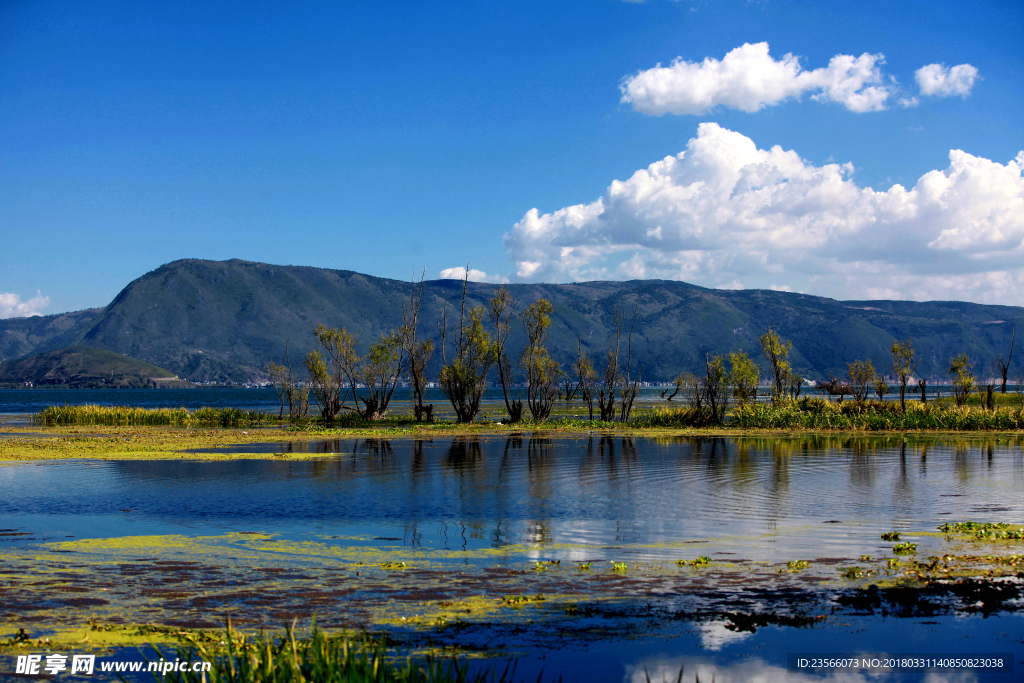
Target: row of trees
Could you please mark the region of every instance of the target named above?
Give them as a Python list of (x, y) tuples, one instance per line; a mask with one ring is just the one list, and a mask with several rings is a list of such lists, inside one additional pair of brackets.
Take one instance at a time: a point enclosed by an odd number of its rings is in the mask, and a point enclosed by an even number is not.
[[(677, 379), (671, 395), (661, 394), (670, 401), (680, 393), (692, 409), (704, 412), (709, 423), (723, 423), (730, 397), (736, 399), (741, 405), (755, 400), (760, 382), (760, 367), (745, 352), (728, 353), (728, 370), (724, 355), (706, 354), (705, 372), (700, 376), (686, 372)], [(858, 404), (864, 404), (873, 391), (881, 401), (891, 388), (898, 389), (901, 409), (905, 411), (907, 389), (919, 364), (911, 340), (895, 340), (891, 346), (888, 370), (897, 385), (889, 388), (885, 375), (877, 372), (871, 360), (858, 360), (848, 363), (846, 380), (830, 376), (818, 386), (820, 390), (831, 395), (838, 395), (841, 402), (844, 395), (851, 395)], [(794, 372), (789, 357), (793, 343), (782, 339), (773, 326), (758, 338), (768, 371), (771, 400), (775, 404), (798, 395), (805, 380)], [(956, 404), (963, 405), (977, 385), (973, 370), (975, 364), (965, 352), (952, 357), (948, 368)], [(1002, 354), (993, 362), (992, 368), (1001, 378), (1001, 392), (1005, 393), (1009, 366), (1011, 362), (1015, 339), (1015, 327), (1012, 332), (1009, 353), (1004, 361)], [(922, 402), (927, 402), (927, 380), (918, 377), (916, 387)], [(992, 410), (994, 385), (989, 384), (987, 388), (986, 406)], [(1024, 365), (1017, 381), (1018, 394), (1024, 391)]]
[[(496, 369), (509, 422), (520, 422), (527, 410), (536, 421), (548, 419), (557, 400), (581, 398), (592, 420), (596, 413), (602, 421), (629, 420), (638, 395), (642, 368), (632, 377), (632, 334), (635, 326), (636, 307), (626, 331), (626, 313), (615, 310), (607, 354), (600, 372), (578, 338), (576, 361), (564, 370), (548, 350), (553, 305), (544, 298), (522, 308), (505, 288), (500, 286), (486, 307), (466, 308), (467, 277), (464, 282), (457, 324), (449, 324), (448, 303), (444, 304), (437, 324), (441, 366), (436, 380), (461, 424), (475, 421), (489, 374)], [(418, 287), (414, 285), (403, 303), (403, 325), (371, 343), (365, 356), (356, 353), (356, 340), (348, 331), (318, 324), (314, 332), (318, 346), (303, 359), (309, 380), (301, 383), (293, 373), (286, 346), (286, 365), (270, 363), (266, 369), (281, 399), (281, 416), (287, 408), (290, 418), (306, 417), (312, 402), (328, 422), (346, 412), (371, 421), (385, 417), (400, 378), (409, 377), (416, 421), (433, 421), (433, 404), (426, 403), (427, 369), (437, 349), (432, 338), (418, 338), (424, 278), (422, 273)], [(670, 395), (661, 395), (671, 401), (680, 393), (692, 409), (702, 411), (711, 423), (722, 423), (731, 399), (741, 404), (756, 401), (762, 367), (742, 350), (725, 355), (706, 354), (704, 372), (680, 374)], [(768, 374), (770, 398), (774, 403), (799, 396), (805, 380), (794, 372), (789, 357), (793, 345), (771, 326), (758, 340)], [(881, 400), (890, 390), (884, 375), (877, 372), (871, 360), (849, 362), (846, 379), (830, 377), (818, 387), (831, 395), (849, 395), (862, 404), (873, 391)], [(918, 365), (910, 339), (892, 342), (888, 371), (898, 388), (901, 408), (905, 409), (906, 393)], [(965, 353), (951, 359), (949, 370), (958, 406), (975, 387), (973, 364)], [(995, 359), (992, 367), (1001, 375), (1004, 394), (1015, 338), (1014, 328), (1008, 357)], [(509, 353), (507, 341), (518, 324), (527, 341), (517, 357)], [(919, 377), (916, 388), (926, 401), (927, 380)], [(620, 360), (625, 332), (625, 363)]]
[[(628, 420), (639, 392), (640, 377), (631, 378), (631, 342), (635, 312), (626, 340), (626, 363), (620, 367), (620, 353), (625, 314), (615, 311), (613, 336), (603, 374), (599, 377), (579, 338), (577, 360), (567, 373), (548, 351), (552, 304), (543, 298), (522, 309), (503, 286), (498, 289), (487, 307), (466, 308), (467, 277), (464, 283), (457, 325), (449, 325), (447, 302), (436, 325), (440, 339), (441, 367), (436, 381), (453, 407), (458, 423), (475, 421), (491, 369), (496, 368), (510, 422), (521, 421), (527, 409), (535, 421), (547, 420), (557, 399), (562, 395), (560, 384), (564, 378), (566, 400), (579, 396), (585, 402), (593, 420), (595, 400), (602, 420)], [(356, 353), (356, 339), (345, 330), (318, 324), (314, 332), (319, 348), (309, 352), (304, 359), (309, 381), (300, 382), (292, 369), (286, 345), (286, 365), (269, 363), (265, 369), (279, 394), (282, 418), (286, 408), (293, 419), (307, 416), (311, 403), (315, 403), (324, 419), (329, 421), (346, 412), (371, 421), (384, 418), (400, 378), (407, 375), (413, 391), (413, 412), (417, 421), (433, 421), (433, 404), (426, 404), (427, 368), (435, 352), (434, 340), (417, 338), (424, 280), (423, 275), (403, 305), (403, 325), (372, 342), (366, 355)], [(507, 342), (516, 322), (522, 327), (527, 342), (517, 358), (510, 357)], [(485, 318), (490, 322), (493, 332), (485, 327)]]
[[(890, 391), (885, 375), (877, 372), (870, 359), (848, 362), (847, 382), (831, 376), (821, 387), (831, 395), (839, 395), (841, 402), (843, 395), (852, 395), (856, 403), (864, 403), (873, 391), (880, 400)], [(895, 340), (890, 348), (890, 363), (888, 369), (897, 384), (900, 397), (901, 408), (905, 409), (907, 388), (918, 366), (913, 346), (910, 339)], [(974, 368), (976, 364), (967, 353), (960, 353), (950, 359), (948, 369), (953, 397), (958, 406), (965, 404), (969, 396), (977, 386)], [(991, 369), (1000, 379), (1000, 392), (1005, 395), (1009, 368), (1015, 344), (1015, 325), (1012, 329), (1009, 351), (1004, 361), (1002, 354), (992, 361)], [(927, 380), (921, 376), (916, 382), (915, 390), (919, 393), (921, 402), (927, 402)], [(986, 404), (989, 409), (994, 407), (994, 384), (987, 384), (986, 389)], [(1024, 386), (1024, 365), (1016, 382), (1019, 394)]]

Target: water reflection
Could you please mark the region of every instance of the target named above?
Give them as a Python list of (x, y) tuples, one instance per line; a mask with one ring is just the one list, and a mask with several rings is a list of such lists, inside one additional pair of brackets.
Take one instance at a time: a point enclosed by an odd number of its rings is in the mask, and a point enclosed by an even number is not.
[[(375, 528), (374, 536), (401, 538), (406, 545), (439, 544), (452, 548), (499, 547), (513, 543), (653, 546), (727, 537), (772, 537), (745, 547), (754, 558), (780, 553), (823, 554), (848, 543), (849, 529), (821, 524), (828, 521), (859, 525), (865, 535), (888, 530), (931, 529), (949, 517), (1018, 523), (1024, 520), (1022, 448), (1020, 439), (907, 441), (901, 438), (814, 437), (805, 439), (649, 438), (595, 435), (579, 439), (522, 433), (505, 437), (465, 436), (427, 440), (358, 438), (286, 444), (292, 453), (330, 451), (339, 455), (306, 460), (140, 461), (14, 465), (0, 469), (1, 515), (113, 515), (130, 509), (132, 518), (185, 526), (298, 532), (358, 525)], [(655, 548), (641, 552), (657, 556)]]

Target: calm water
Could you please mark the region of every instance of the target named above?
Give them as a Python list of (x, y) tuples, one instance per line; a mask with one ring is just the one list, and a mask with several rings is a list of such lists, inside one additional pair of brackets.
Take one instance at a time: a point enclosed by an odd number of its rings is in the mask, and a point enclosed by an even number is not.
[[(943, 537), (928, 533), (947, 520), (1024, 522), (1024, 453), (1021, 440), (783, 439), (658, 439), (610, 437), (538, 438), (526, 433), (518, 436), (420, 440), (342, 440), (273, 444), (278, 460), (85, 461), (14, 464), (0, 467), (0, 546), (11, 558), (68, 539), (143, 537), (170, 534), (202, 539), (237, 532), (272, 534), (276, 539), (347, 551), (355, 547), (431, 552), (432, 559), (471, 573), (525, 567), (536, 560), (662, 562), (705, 554), (717, 560), (785, 563), (789, 560), (891, 556), (891, 544), (879, 540), (881, 532), (895, 530), (919, 545), (921, 555), (944, 552)], [(770, 625), (748, 632), (732, 631), (726, 622), (710, 620), (671, 627), (626, 615), (621, 628), (651, 635), (591, 642), (584, 639), (526, 643), (520, 670), (535, 677), (539, 670), (567, 675), (567, 680), (644, 680), (643, 666), (653, 674), (701, 671), (701, 679), (747, 680), (760, 670), (767, 680), (926, 680), (923, 674), (806, 676), (785, 671), (787, 652), (1012, 652), (1024, 659), (1024, 628), (1019, 614), (898, 620), (856, 615), (833, 619), (827, 628), (802, 629)], [(964, 672), (927, 681), (1020, 680), (1009, 675)], [(316, 562), (293, 552), (290, 561), (311, 571)], [(304, 452), (334, 454), (301, 460), (293, 457)]]
[[(80, 405), (87, 404), (110, 405), (123, 405), (147, 408), (171, 408), (184, 407), (191, 410), (202, 407), (232, 408), (277, 413), (280, 409), (280, 401), (277, 392), (271, 388), (130, 389), (81, 389), (26, 388), (22, 389), (0, 389), (0, 417), (37, 413), (52, 405)], [(452, 416), (451, 405), (439, 389), (428, 389), (424, 402), (435, 404), (435, 416), (446, 419)], [(483, 412), (495, 411), (505, 415), (501, 389), (488, 389), (484, 394), (481, 404)], [(392, 411), (411, 413), (412, 390), (398, 388), (394, 393), (390, 407)], [(660, 395), (664, 388), (647, 387), (641, 389), (640, 402), (661, 401)], [(316, 414), (315, 404), (310, 414)]]
[(530, 543), (579, 545), (598, 557), (622, 553), (602, 550), (604, 546), (627, 544), (623, 550), (642, 559), (674, 557), (677, 549), (659, 550), (658, 545), (713, 538), (755, 559), (846, 553), (887, 545), (878, 538), (882, 531), (931, 530), (948, 520), (1024, 521), (1024, 467), (1020, 443), (909, 443), (862, 439), (845, 446), (796, 440), (761, 442), (725, 439), (535, 438), (526, 435), (435, 440), (340, 440), (252, 445), (240, 449), (298, 453), (306, 451), (338, 455), (308, 460), (47, 462), (0, 467), (0, 515), (4, 526), (23, 526), (41, 536), (94, 537), (176, 531), (202, 532), (252, 530), (292, 535), (326, 530), (402, 537), (410, 545), (454, 533), (458, 544), (473, 547)]

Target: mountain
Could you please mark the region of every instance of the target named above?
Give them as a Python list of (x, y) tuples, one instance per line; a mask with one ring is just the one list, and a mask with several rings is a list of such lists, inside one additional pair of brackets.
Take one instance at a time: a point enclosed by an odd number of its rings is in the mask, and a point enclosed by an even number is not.
[(82, 332), (105, 309), (97, 308), (82, 311), (45, 316), (38, 316), (0, 320), (0, 361), (19, 358), (29, 355), (62, 348), (71, 345)]
[[(1024, 321), (1024, 308), (956, 302), (844, 301), (794, 293), (759, 290), (715, 290), (674, 281), (645, 281), (507, 285), (511, 295), (523, 306), (542, 297), (553, 302), (551, 345), (563, 367), (576, 357), (577, 333), (600, 368), (607, 351), (616, 309), (626, 315), (622, 357), (625, 361), (625, 336), (636, 304), (636, 321), (632, 340), (633, 368), (642, 363), (644, 380), (669, 381), (681, 371), (701, 369), (705, 354), (742, 350), (760, 360), (757, 338), (770, 324), (794, 344), (791, 357), (797, 373), (812, 379), (845, 374), (848, 361), (870, 358), (879, 370), (885, 368), (893, 339), (911, 338), (920, 359), (919, 375), (944, 378), (950, 357), (965, 351), (977, 359), (976, 371), (986, 376), (990, 359), (1009, 349), (1012, 324)], [(375, 337), (400, 325), (409, 283), (340, 270), (231, 261), (180, 260), (163, 266), (133, 281), (104, 309), (90, 318), (79, 314), (74, 343), (108, 349), (158, 365), (193, 381), (245, 381), (259, 376), (267, 361), (283, 362), (287, 341), (293, 367), (300, 372), (304, 354), (316, 345), (312, 332), (317, 323), (346, 328), (357, 337), (362, 352)], [(447, 303), (449, 325), (457, 325), (462, 282), (438, 279), (425, 283), (419, 335), (437, 337), (437, 319)], [(497, 287), (489, 284), (468, 283), (467, 306), (485, 306)], [(522, 347), (523, 334), (516, 330), (508, 344), (514, 352)], [(0, 321), (0, 340), (11, 326), (24, 325), (23, 321)], [(39, 336), (39, 345), (57, 343)]]
[(177, 384), (182, 384), (174, 374), (151, 364), (111, 351), (85, 346), (74, 346), (68, 348), (44, 353), (19, 360), (0, 362), (0, 383), (21, 383), (30, 382), (36, 385), (60, 385), (79, 388), (96, 388), (115, 387), (119, 388)]

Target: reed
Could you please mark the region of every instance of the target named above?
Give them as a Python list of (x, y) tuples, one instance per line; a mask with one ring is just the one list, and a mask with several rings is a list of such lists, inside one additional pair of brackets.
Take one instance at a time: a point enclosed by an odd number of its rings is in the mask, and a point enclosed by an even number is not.
[(35, 420), (45, 425), (94, 425), (117, 426), (214, 426), (228, 427), (243, 426), (277, 421), (276, 416), (256, 411), (247, 411), (231, 408), (201, 408), (191, 411), (184, 408), (144, 408), (125, 406), (80, 405), (49, 406), (34, 416)]
[(285, 637), (275, 640), (268, 637), (250, 638), (233, 631), (229, 623), (225, 635), (226, 651), (194, 640), (177, 647), (177, 659), (190, 662), (205, 661), (211, 663), (211, 670), (205, 673), (183, 672), (168, 672), (162, 681), (176, 683), (385, 683), (501, 683), (510, 679), (508, 667), (503, 673), (487, 672), (470, 673), (467, 665), (455, 659), (430, 656), (416, 658), (396, 656), (388, 647), (386, 639), (369, 636), (329, 636), (314, 625), (309, 638), (297, 638), (293, 628), (288, 628)]
[(807, 398), (777, 406), (766, 404), (749, 404), (739, 407), (734, 412), (728, 426), (755, 429), (789, 429), (793, 428), (878, 431), (887, 430), (921, 430), (966, 431), (993, 430), (1007, 431), (1024, 429), (1024, 410), (1005, 408), (990, 411), (966, 406), (908, 403), (905, 412), (901, 411), (898, 403), (865, 402), (859, 405), (854, 402), (834, 403), (817, 398)]

